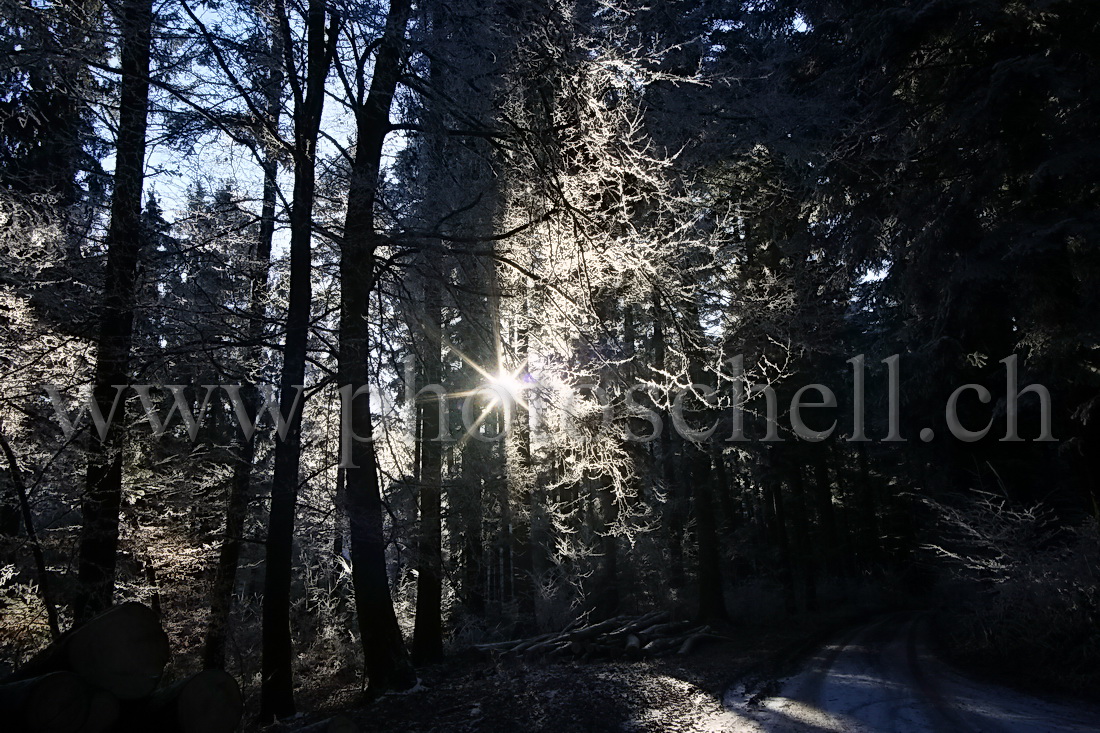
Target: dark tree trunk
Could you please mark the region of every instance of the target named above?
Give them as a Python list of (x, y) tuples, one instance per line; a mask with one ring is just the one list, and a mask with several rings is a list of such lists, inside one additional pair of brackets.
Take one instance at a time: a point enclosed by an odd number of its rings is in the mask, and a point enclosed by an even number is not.
[(786, 518), (786, 509), (782, 484), (778, 476), (777, 458), (773, 449), (770, 453), (772, 463), (769, 469), (769, 476), (765, 479), (764, 488), (766, 492), (765, 505), (772, 517), (771, 523), (776, 544), (779, 550), (780, 576), (783, 588), (784, 606), (787, 613), (795, 613), (797, 601), (794, 583), (794, 571), (791, 545)]
[(345, 469), (338, 467), (335, 495), (334, 500), (333, 555), (337, 557), (343, 556), (345, 543), (346, 517), (346, 502)]
[[(701, 619), (724, 619), (727, 615), (725, 604), (721, 568), (721, 552), (718, 540), (717, 504), (714, 498), (717, 478), (707, 447), (685, 441), (684, 456), (692, 490), (692, 505), (696, 522), (699, 605), (698, 613)], [(688, 302), (685, 308), (686, 320), (690, 327), (692, 343), (683, 345), (690, 358), (689, 373), (694, 384), (707, 384), (707, 379), (702, 369), (703, 359), (700, 349), (705, 340), (697, 306), (694, 302)], [(713, 411), (703, 408), (696, 413), (699, 426), (708, 422)]]
[[(226, 527), (211, 588), (210, 607), (203, 653), (203, 666), (207, 669), (224, 669), (229, 620), (239, 561), (244, 527), (250, 498), (250, 483), (255, 457), (257, 434), (246, 436), (239, 431), (235, 438), (233, 474), (229, 484), (226, 502)], [(260, 403), (260, 394), (253, 381), (260, 368), (265, 304), (269, 283), (270, 256), (275, 227), (278, 163), (274, 150), (264, 150), (264, 183), (260, 225), (252, 266), (248, 335), (249, 350), (244, 365), (246, 384), (240, 392), (250, 418), (254, 420)], [(271, 29), (270, 74), (265, 92), (265, 104), (271, 127), (277, 128), (280, 113), (283, 82), (283, 43), (281, 30), (273, 24)]]
[[(141, 215), (149, 88), (149, 72), (152, 0), (129, 0), (122, 8), (121, 89), (111, 220), (107, 236), (107, 259), (104, 283), (104, 301), (96, 347), (97, 358), (94, 379), (94, 396), (104, 414), (109, 416), (115, 393), (113, 385), (127, 383), (134, 314), (136, 273), (141, 237)], [(82, 503), (83, 522), (78, 553), (78, 592), (74, 604), (75, 622), (79, 624), (110, 606), (114, 591), (122, 486), (122, 456), (126, 441), (122, 427), (109, 427), (105, 441), (90, 441), (85, 496)]]
[[(679, 590), (685, 586), (685, 569), (683, 549), (684, 520), (677, 475), (675, 443), (677, 439), (669, 413), (662, 414), (663, 428), (658, 441), (660, 448), (658, 458), (664, 478), (666, 497), (662, 522), (666, 530), (669, 553), (669, 582), (672, 589)], [(663, 308), (658, 294), (655, 290), (652, 297), (654, 324), (652, 344), (656, 370), (667, 369)], [(652, 375), (655, 380), (661, 378), (661, 370)]]
[[(262, 629), (262, 660), (261, 721), (294, 715), (290, 600), (294, 522), (298, 489), (303, 405), (298, 400), (305, 378), (311, 299), (311, 243), (315, 180), (315, 153), (324, 97), (324, 89), (335, 41), (337, 19), (333, 16), (326, 41), (326, 5), (320, 0), (310, 0), (307, 18), (307, 65), (304, 91), (296, 78), (292, 82), (295, 89), (294, 133), (294, 186), (290, 217), (290, 277), (286, 334), (280, 383), (280, 408), (288, 425), (285, 439), (276, 440), (266, 555)], [(287, 49), (290, 24), (281, 1), (277, 9)]]
[(817, 567), (816, 554), (818, 550), (812, 541), (809, 517), (809, 498), (805, 489), (801, 466), (794, 462), (788, 469), (793, 492), (791, 513), (795, 537), (794, 546), (802, 573), (805, 610), (812, 612), (817, 611)]
[(815, 463), (814, 484), (814, 500), (819, 527), (820, 546), (816, 549), (823, 561), (823, 569), (826, 576), (840, 575), (843, 558), (840, 535), (838, 531), (832, 498), (832, 489), (825, 457), (821, 455)]
[(597, 618), (610, 618), (618, 612), (620, 604), (618, 561), (618, 542), (613, 529), (618, 520), (619, 509), (613, 487), (605, 483), (596, 490), (598, 504), (595, 508), (598, 514), (601, 527), (600, 538), (601, 554), (603, 555), (602, 570), (598, 577), (599, 585), (596, 590), (597, 597), (596, 614)]
[(500, 611), (503, 612), (503, 604), (512, 601), (514, 592), (513, 581), (513, 515), (512, 504), (507, 480), (501, 480), (496, 484), (501, 508), (501, 518), (500, 533), (497, 545), (497, 552), (499, 559), (499, 565), (497, 569), (498, 577), (496, 585), (498, 589), (497, 599), (501, 605)]
[(667, 413), (663, 416), (665, 428), (660, 439), (661, 450), (660, 457), (666, 489), (666, 498), (664, 510), (663, 523), (666, 529), (669, 552), (669, 583), (672, 588), (678, 590), (683, 589), (686, 584), (686, 568), (684, 556), (685, 515), (684, 506), (685, 502), (683, 485), (679, 478), (680, 472), (678, 466), (681, 460), (675, 447), (679, 442), (672, 434), (671, 422)]
[[(521, 622), (529, 622), (534, 620), (536, 594), (533, 576), (532, 519), (534, 515), (532, 503), (535, 495), (531, 450), (531, 416), (529, 410), (517, 401), (511, 434), (506, 438), (510, 443), (509, 449), (508, 472), (509, 492), (514, 499), (512, 561), (512, 582)], [(526, 294), (524, 294), (524, 311), (518, 316), (521, 320), (516, 332), (516, 359), (520, 362), (509, 370), (514, 371), (521, 366), (520, 381), (528, 374), (526, 364), (529, 352), (529, 340), (526, 307)], [(520, 395), (520, 400), (526, 402), (527, 397)]]
[[(375, 283), (375, 255), (379, 242), (374, 210), (384, 139), (389, 127), (389, 114), (400, 71), (400, 55), (410, 8), (410, 0), (394, 0), (390, 6), (385, 31), (379, 46), (369, 93), (355, 108), (357, 130), (356, 155), (352, 170), (340, 265), (341, 295), (339, 374), (340, 385), (353, 395), (368, 384), (369, 333), (368, 318), (369, 298)], [(366, 394), (349, 405), (351, 420), (351, 465), (345, 467), (346, 492), (350, 524), (356, 606), (369, 683), (371, 690), (406, 689), (416, 682), (393, 607), (386, 570), (381, 493), (374, 446), (370, 440), (373, 430), (368, 398)]]
[(0, 432), (0, 447), (8, 463), (12, 482), (17, 494), (19, 507), (35, 563), (39, 588), (47, 614), (48, 622), (52, 637), (56, 640), (60, 635), (57, 610), (50, 591), (51, 581), (49, 577), (44, 554), (36, 532), (27, 491), (17, 459), (5, 436)]
[(710, 457), (702, 447), (688, 444), (685, 448), (693, 490), (692, 503), (696, 520), (699, 605), (699, 619), (725, 619), (727, 614), (725, 605), (721, 569), (721, 556), (717, 533), (716, 508), (713, 498), (714, 480)]
[(484, 546), (482, 534), (483, 513), (482, 500), (484, 491), (483, 481), (473, 456), (476, 446), (472, 441), (467, 444), (462, 456), (461, 507), (463, 517), (461, 537), (462, 574), (465, 605), (470, 613), (479, 615), (484, 612), (486, 599), (484, 567)]
[[(487, 500), (491, 494), (491, 483), (488, 479), (494, 457), (490, 447), (471, 436), (463, 438), (461, 457), (461, 479), (451, 494), (451, 506), (460, 539), (463, 599), (467, 613), (483, 615), (493, 587), (490, 576), (495, 565), (495, 547), (486, 542), (484, 529)], [(472, 258), (464, 262), (466, 273), (463, 291), (466, 295), (462, 305), (463, 313), (460, 335), (463, 351), (477, 364), (487, 363), (490, 351), (481, 328), (489, 319), (484, 276), (485, 263)], [(482, 377), (471, 365), (464, 363), (461, 374), (462, 387), (467, 390), (477, 390)]]
[[(440, 427), (440, 413), (438, 401), (430, 392), (420, 404), (419, 476), (420, 516), (418, 548), (418, 566), (416, 612), (413, 643), (413, 653), (418, 662), (431, 661), (441, 657), (443, 649), (442, 614), (442, 444), (438, 439)], [(425, 281), (423, 323), (423, 378), (426, 385), (440, 384), (441, 379), (442, 316), (438, 284)]]
[(859, 533), (861, 549), (860, 560), (863, 570), (869, 570), (874, 566), (880, 556), (880, 532), (878, 524), (878, 510), (876, 497), (869, 473), (865, 444), (859, 441), (856, 452), (858, 477), (856, 486), (858, 494), (856, 503), (860, 514), (860, 528)]
[(710, 454), (717, 484), (716, 491), (724, 526), (727, 531), (732, 531), (736, 528), (738, 521), (738, 513), (734, 499), (733, 482), (721, 444), (713, 440), (710, 444)]

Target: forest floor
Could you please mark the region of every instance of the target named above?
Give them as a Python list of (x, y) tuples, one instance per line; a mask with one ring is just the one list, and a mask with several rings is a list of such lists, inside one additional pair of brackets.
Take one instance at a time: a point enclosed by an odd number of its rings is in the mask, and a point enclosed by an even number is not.
[(420, 669), (420, 684), (410, 692), (385, 696), (366, 703), (353, 689), (315, 690), (301, 701), (315, 711), (264, 732), (291, 732), (335, 714), (351, 718), (363, 733), (510, 733), (514, 732), (579, 733), (611, 731), (627, 733), (733, 733), (903, 730), (912, 733), (951, 730), (999, 730), (1026, 733), (1097, 730), (1100, 708), (1087, 702), (1027, 695), (1001, 686), (970, 669), (965, 673), (937, 659), (928, 635), (927, 614), (905, 612), (885, 613), (852, 612), (786, 618), (783, 625), (711, 625), (721, 637), (687, 655), (676, 654), (634, 661), (552, 661), (470, 651), (450, 656), (443, 662)]
[(448, 658), (445, 662), (420, 669), (420, 685), (411, 692), (385, 696), (364, 705), (347, 689), (315, 702), (314, 713), (281, 730), (292, 731), (306, 723), (339, 713), (353, 719), (363, 733), (401, 732), (510, 733), (514, 731), (560, 733), (614, 731), (644, 733), (730, 730), (738, 717), (723, 706), (723, 696), (732, 683), (749, 673), (790, 657), (805, 646), (815, 647), (825, 633), (837, 627), (838, 618), (796, 620), (780, 628), (728, 624), (712, 628), (729, 640), (714, 641), (687, 655), (673, 655), (635, 661), (566, 661), (532, 660), (470, 652)]

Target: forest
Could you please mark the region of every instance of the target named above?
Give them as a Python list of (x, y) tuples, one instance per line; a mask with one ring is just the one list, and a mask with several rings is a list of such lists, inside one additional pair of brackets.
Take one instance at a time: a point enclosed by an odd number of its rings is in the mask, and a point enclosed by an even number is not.
[[(764, 713), (816, 730), (895, 730), (861, 718), (803, 719), (780, 683), (834, 644), (815, 689), (836, 682), (847, 655), (908, 645), (913, 677), (950, 687), (958, 675), (1079, 704), (1100, 703), (1100, 49), (1100, 3), (1070, 0), (0, 0), (0, 713), (23, 731), (543, 731), (788, 730)], [(963, 712), (896, 730), (971, 730)], [(763, 685), (740, 712), (726, 688), (753, 678)]]

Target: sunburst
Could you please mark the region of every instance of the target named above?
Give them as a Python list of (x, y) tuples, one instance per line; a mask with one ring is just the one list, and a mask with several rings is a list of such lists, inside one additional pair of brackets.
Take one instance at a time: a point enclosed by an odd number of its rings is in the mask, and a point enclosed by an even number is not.
[[(522, 376), (527, 366), (526, 359), (513, 370), (509, 370), (502, 362), (494, 372), (488, 370), (451, 344), (447, 344), (449, 350), (478, 373), (484, 380), (482, 385), (474, 389), (457, 392), (448, 392), (443, 396), (449, 400), (467, 399), (488, 391), (493, 392), (494, 396), (484, 407), (473, 425), (467, 427), (465, 434), (458, 441), (456, 449), (465, 444), (487, 418), (497, 407), (502, 406), (505, 398), (526, 411), (530, 408), (523, 396), (528, 386)], [(417, 400), (422, 402), (435, 399), (435, 395), (426, 395)]]

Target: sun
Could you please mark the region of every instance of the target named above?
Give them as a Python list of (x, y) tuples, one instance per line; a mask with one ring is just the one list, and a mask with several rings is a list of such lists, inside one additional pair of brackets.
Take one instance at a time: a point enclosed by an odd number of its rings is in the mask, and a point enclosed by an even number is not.
[(496, 375), (488, 375), (489, 386), (507, 394), (513, 402), (526, 407), (523, 398), (523, 393), (527, 386), (520, 377), (526, 365), (524, 362), (515, 372), (510, 372), (501, 366)]

